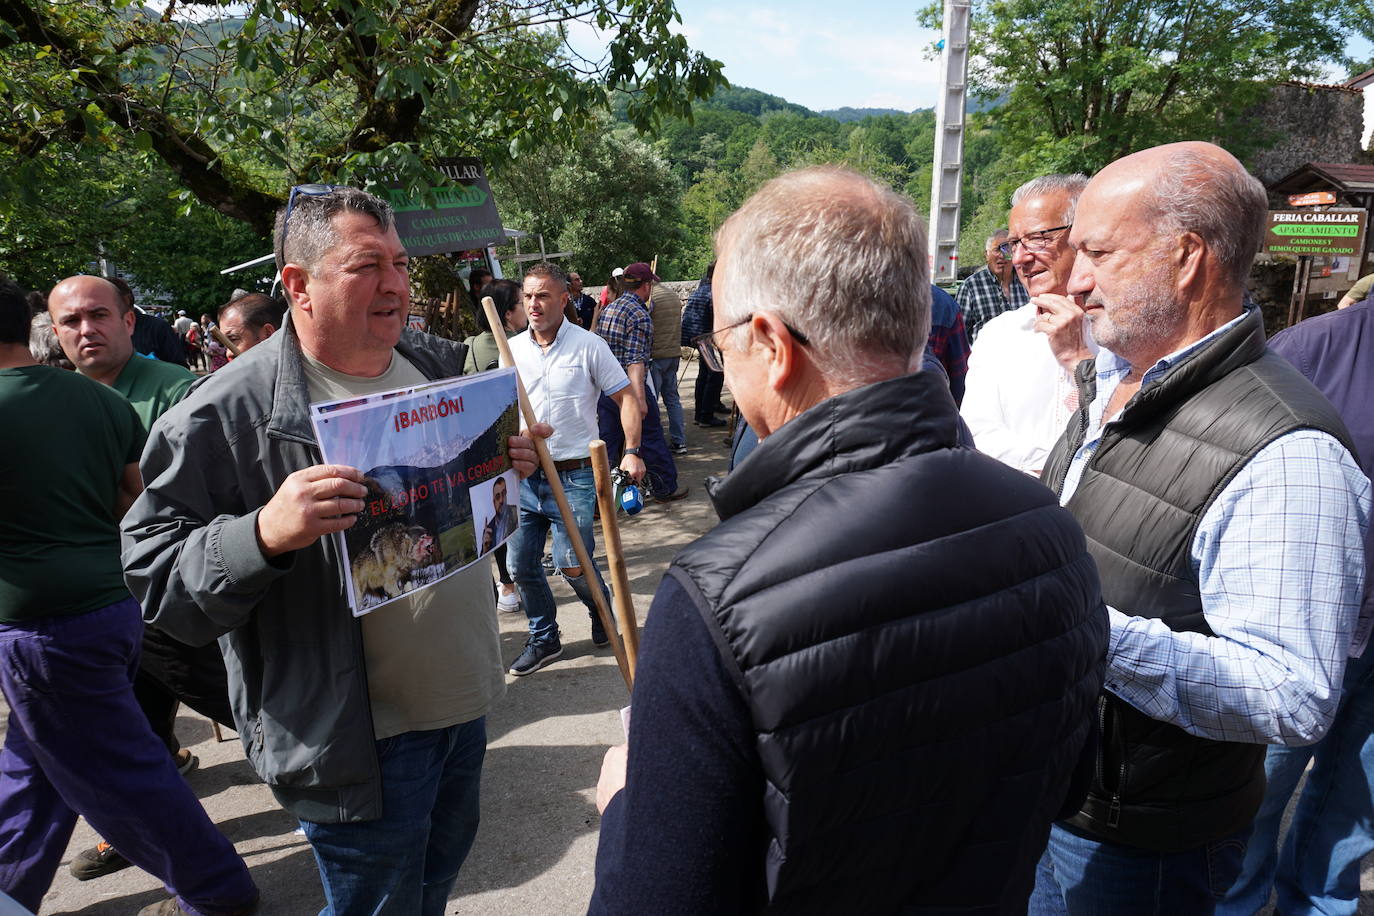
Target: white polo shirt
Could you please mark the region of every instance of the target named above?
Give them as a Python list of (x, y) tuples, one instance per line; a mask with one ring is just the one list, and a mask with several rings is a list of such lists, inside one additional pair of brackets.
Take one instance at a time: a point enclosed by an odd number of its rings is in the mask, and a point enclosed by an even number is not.
[(555, 428), (548, 444), (554, 461), (588, 457), (588, 442), (600, 437), (597, 419), (597, 403), (601, 394), (612, 395), (629, 385), (626, 373), (602, 338), (564, 319), (552, 343), (546, 350), (535, 341), (529, 329), (509, 340), (517, 368), (538, 419)]

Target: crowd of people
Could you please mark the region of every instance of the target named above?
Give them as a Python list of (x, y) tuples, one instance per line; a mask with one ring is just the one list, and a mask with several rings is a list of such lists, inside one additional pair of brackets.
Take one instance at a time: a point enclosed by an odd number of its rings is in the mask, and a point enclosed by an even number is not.
[[(559, 660), (564, 649), (550, 577), (561, 577), (590, 613), (593, 645), (610, 641), (594, 610), (607, 582), (579, 558), (553, 490), (562, 489), (590, 557), (596, 498), (587, 442), (604, 439), (614, 465), (667, 505), (689, 495), (674, 460), (689, 447), (678, 378), (683, 346), (696, 348), (695, 425), (718, 428), (725, 385), (741, 417), (731, 470), (706, 488), (720, 521), (663, 570), (642, 634), (628, 743), (607, 751), (596, 792), (602, 814), (590, 913), (811, 913), (1256, 914), (1276, 895), (1279, 914), (1356, 912), (1361, 859), (1374, 847), (1374, 748), (1369, 657), (1374, 334), (1369, 299), (1302, 323), (1270, 340), (1245, 287), (1268, 205), (1262, 186), (1218, 146), (1183, 142), (1132, 153), (1093, 175), (1043, 175), (1015, 191), (1005, 229), (987, 239), (987, 263), (951, 297), (930, 283), (924, 220), (908, 198), (843, 167), (802, 168), (766, 183), (717, 232), (716, 258), (686, 303), (643, 261), (617, 269), (599, 303), (573, 271), (536, 263), (517, 282), (472, 272), (469, 291), (495, 307), (481, 334), (457, 342), (409, 328), (408, 258), (385, 201), (350, 187), (297, 196), (277, 216), (274, 245), (285, 302), (248, 294), (182, 329), (144, 329), (130, 289), (100, 277), (67, 277), (49, 291), (36, 318), (25, 290), (0, 282), (0, 421), (23, 445), (0, 456), (0, 686), (12, 712), (0, 765), (0, 889), (36, 912), (80, 815), (104, 838), (72, 863), (86, 879), (132, 864), (162, 879), (171, 895), (144, 912), (230, 916), (255, 911), (260, 891), (180, 774), (195, 764), (173, 731), (178, 702), (236, 728), (252, 768), (301, 827), (314, 853), (328, 913), (442, 914), (477, 832), (487, 716), (507, 684)], [(486, 539), (509, 549), (360, 617), (350, 614), (340, 541), (370, 493), (362, 469), (322, 463), (307, 407), (495, 368), (508, 347), (538, 421), (504, 443), (519, 493), (499, 481)], [(157, 353), (189, 349), (192, 326), (235, 358), (196, 373)], [(500, 656), (497, 610), (525, 611), (530, 635), (514, 661)], [(1312, 764), (1286, 835), (1281, 815)], [(535, 463), (546, 448), (561, 489)]]

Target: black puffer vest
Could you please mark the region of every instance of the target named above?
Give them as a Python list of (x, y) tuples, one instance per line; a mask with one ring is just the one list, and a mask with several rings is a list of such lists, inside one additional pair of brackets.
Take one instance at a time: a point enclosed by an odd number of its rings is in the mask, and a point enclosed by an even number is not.
[(957, 412), (942, 378), (920, 372), (848, 392), (809, 409), (766, 440), (711, 493), (724, 522), (678, 555), (672, 574), (696, 593), (708, 627), (751, 710), (766, 787), (761, 803), (769, 837), (765, 868), (768, 913), (1023, 912), (1050, 821), (1057, 815), (1091, 728), (1091, 712), (1104, 670), (1107, 625), (1095, 574), (1075, 522), (1040, 484), (975, 451), (957, 447)]
[[(1255, 453), (1281, 436), (1299, 428), (1320, 429), (1348, 443), (1347, 431), (1326, 399), (1285, 360), (1266, 349), (1262, 316), (1253, 308), (1239, 324), (1141, 390), (1126, 405), (1116, 421), (1109, 423), (1067, 506), (1080, 521), (1101, 576), (1104, 601), (1128, 615), (1159, 619), (1176, 632), (1212, 633), (1206, 622), (1190, 557), (1197, 526), (1216, 497)], [(1150, 717), (1107, 692), (1098, 706), (1101, 738), (1093, 787), (1080, 813), (1068, 822), (1079, 831), (1118, 843), (1165, 852), (1192, 848), (1236, 832), (1252, 820), (1264, 792), (1264, 745), (1211, 741)], [(1085, 439), (1088, 406), (1096, 394), (1095, 361), (1086, 361), (1077, 368), (1081, 407), (1047, 461), (1043, 479), (1060, 493), (1073, 455)]]

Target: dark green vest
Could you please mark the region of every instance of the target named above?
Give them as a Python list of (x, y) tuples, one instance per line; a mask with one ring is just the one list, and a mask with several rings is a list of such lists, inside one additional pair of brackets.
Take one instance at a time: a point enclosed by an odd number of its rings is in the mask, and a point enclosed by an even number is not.
[[(1260, 310), (1252, 309), (1239, 324), (1140, 390), (1106, 429), (1067, 506), (1081, 523), (1100, 574), (1105, 603), (1129, 615), (1162, 620), (1171, 630), (1210, 634), (1189, 556), (1197, 525), (1217, 496), (1256, 452), (1288, 432), (1305, 428), (1326, 431), (1348, 445), (1346, 428), (1327, 400), (1285, 360), (1267, 350)], [(1079, 831), (1111, 842), (1164, 851), (1191, 848), (1236, 832), (1252, 820), (1264, 792), (1263, 745), (1216, 741), (1191, 735), (1174, 725), (1151, 718), (1105, 691), (1099, 702), (1100, 744), (1092, 789), (1080, 813), (1068, 822)], [(1071, 460), (1085, 438), (1088, 408), (1095, 395), (1095, 361), (1086, 361), (1077, 368), (1081, 407), (1048, 459), (1042, 479), (1059, 494)]]

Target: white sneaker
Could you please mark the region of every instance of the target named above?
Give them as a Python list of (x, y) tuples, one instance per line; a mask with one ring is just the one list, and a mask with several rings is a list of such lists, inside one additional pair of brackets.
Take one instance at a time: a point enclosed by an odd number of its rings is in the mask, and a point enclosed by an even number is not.
[(517, 612), (520, 608), (520, 603), (518, 592), (513, 591), (509, 593), (498, 590), (497, 607), (500, 611), (507, 612)]

